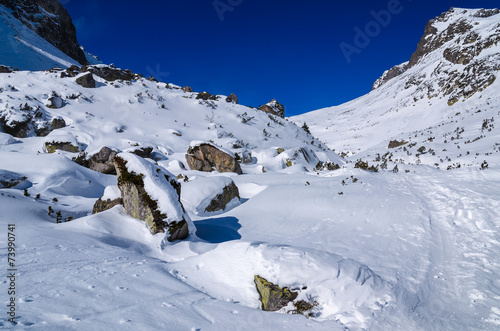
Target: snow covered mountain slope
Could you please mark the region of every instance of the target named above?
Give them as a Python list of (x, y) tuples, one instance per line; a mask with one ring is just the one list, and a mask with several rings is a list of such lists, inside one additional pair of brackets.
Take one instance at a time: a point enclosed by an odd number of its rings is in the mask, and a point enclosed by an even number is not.
[[(419, 112), (400, 125), (402, 112), (383, 110), (383, 105), (407, 104), (418, 93), (414, 87), (398, 92), (401, 77), (415, 73), (418, 64), (399, 75), (388, 75), (371, 94), (348, 104), (349, 110), (325, 133), (345, 133), (336, 139), (347, 148), (338, 148), (334, 139), (327, 142), (339, 150), (351, 150), (369, 158), (387, 149), (388, 139), (408, 139), (407, 129), (428, 128), (428, 117), (444, 121), (442, 110), (452, 118), (432, 130), (451, 130), (459, 119), (468, 129), (448, 136), (450, 143), (424, 137), (449, 148), (458, 140), (464, 157), (488, 158), (489, 166), (484, 171), (475, 166), (446, 171), (423, 163), (434, 154), (426, 149), (419, 152), (420, 165), (382, 154), (379, 164), (394, 162), (402, 169), (399, 173), (380, 168), (378, 172), (365, 171), (346, 161), (301, 128), (283, 118), (236, 103), (237, 98), (193, 92), (106, 65), (75, 67), (42, 71), (10, 71), (0, 74), (0, 226), (11, 235), (0, 236), (0, 259), (16, 270), (14, 277), (3, 277), (4, 291), (0, 297), (5, 309), (0, 318), (0, 329), (45, 330), (482, 330), (498, 330), (500, 323), (500, 263), (500, 166), (490, 150), (498, 134), (489, 116), (498, 111), (498, 82), (451, 106), (435, 97), (430, 100), (441, 106), (434, 112), (425, 99), (414, 101)], [(139, 168), (130, 163), (124, 170), (147, 172), (143, 184), (169, 172), (179, 178), (182, 206), (195, 228), (184, 241), (167, 242), (165, 233), (152, 234), (145, 222), (131, 217), (122, 204), (96, 214), (91, 214), (96, 200), (120, 198), (118, 178), (82, 166), (104, 146), (123, 153), (143, 149)], [(199, 146), (201, 141), (239, 159), (242, 173), (188, 170), (186, 155), (189, 147)], [(276, 312), (264, 312), (253, 278), (257, 275), (298, 293), (298, 301)], [(233, 197), (224, 210), (206, 211), (207, 200), (231, 183), (237, 187), (239, 197)], [(164, 178), (173, 186), (154, 185), (159, 205), (166, 204), (161, 187), (173, 194), (178, 182)], [(482, 131), (483, 138), (470, 143), (469, 156), (460, 143), (470, 129), (470, 136)], [(321, 133), (319, 124), (306, 117), (312, 131)], [(479, 19), (487, 30), (495, 16)], [(373, 115), (386, 121), (372, 128)], [(412, 144), (425, 138), (411, 131)], [(305, 302), (311, 305), (302, 315), (297, 313)], [(480, 112), (465, 106), (477, 101)], [(332, 111), (328, 109), (321, 120), (329, 121)], [(7, 286), (15, 288), (15, 294), (5, 295)], [(349, 136), (358, 124), (360, 136)], [(363, 123), (364, 110), (370, 124)], [(403, 156), (404, 146), (395, 151)]]
[[(0, 4), (0, 43), (2, 46), (0, 49), (0, 65), (7, 65), (14, 68), (22, 70), (44, 70), (56, 67), (66, 68), (72, 65), (79, 65), (78, 58), (83, 56), (86, 63), (97, 64), (101, 62), (98, 59), (81, 49), (79, 45), (64, 46), (65, 41), (69, 43), (63, 36), (60, 36), (61, 40), (58, 39), (58, 44), (62, 49), (71, 48), (65, 53), (35, 32), (35, 30), (29, 28), (26, 24), (30, 24), (37, 27), (42, 25), (39, 23), (26, 21), (25, 23), (15, 17), (12, 10)], [(81, 53), (76, 54), (75, 46)], [(66, 54), (66, 53), (74, 55), (74, 58)], [(52, 35), (57, 35), (57, 32), (52, 32)], [(44, 14), (53, 17), (49, 13)], [(36, 18), (42, 15), (35, 15)]]
[[(479, 167), (485, 161), (490, 164), (498, 164), (500, 127), (495, 123), (500, 113), (500, 83), (497, 78), (500, 70), (500, 17), (497, 10), (476, 10), (455, 8), (430, 21), (427, 25), (423, 37), (410, 61), (388, 71), (375, 83), (372, 92), (355, 100), (339, 106), (319, 110), (291, 118), (298, 123), (306, 122), (313, 134), (339, 153), (355, 159), (361, 158), (367, 161), (382, 162), (386, 159), (399, 163), (425, 164), (447, 169), (465, 166)], [(407, 144), (394, 149), (387, 146), (394, 140)]]

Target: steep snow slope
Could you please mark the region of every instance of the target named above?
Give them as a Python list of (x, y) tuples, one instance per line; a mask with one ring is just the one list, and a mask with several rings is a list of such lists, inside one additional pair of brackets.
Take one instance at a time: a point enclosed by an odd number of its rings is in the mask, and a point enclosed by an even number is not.
[[(0, 6), (0, 45), (3, 45), (0, 49), (0, 65), (7, 65), (22, 70), (43, 70), (55, 67), (65, 68), (70, 66), (80, 64), (76, 60), (70, 57), (41, 37), (12, 15), (12, 11), (1, 5)], [(95, 57), (84, 51), (85, 56), (90, 63), (95, 64), (101, 63)]]
[[(427, 164), (447, 169), (465, 166), (479, 167), (485, 160), (491, 164), (498, 164), (499, 140), (500, 129), (495, 121), (500, 113), (500, 82), (496, 79), (500, 70), (500, 14), (496, 11), (461, 9), (456, 8), (429, 22), (424, 36), (410, 63), (396, 66), (375, 83), (373, 92), (340, 106), (319, 110), (291, 118), (299, 124), (307, 123), (312, 133), (330, 147), (354, 159), (362, 158), (368, 161), (384, 161), (383, 156), (397, 163)], [(406, 141), (407, 145), (394, 149), (387, 148), (391, 140)]]

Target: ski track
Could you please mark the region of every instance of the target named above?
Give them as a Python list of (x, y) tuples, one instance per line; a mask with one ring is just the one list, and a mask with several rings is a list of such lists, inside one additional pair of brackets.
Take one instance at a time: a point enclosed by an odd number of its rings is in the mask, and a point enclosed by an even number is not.
[[(498, 309), (500, 294), (497, 277), (500, 272), (500, 265), (498, 261), (498, 253), (500, 245), (500, 238), (498, 232), (500, 218), (497, 212), (500, 206), (499, 199), (491, 184), (485, 185), (484, 180), (475, 177), (473, 186), (462, 179), (445, 181), (430, 177), (416, 179), (413, 175), (412, 178), (402, 177), (401, 184), (421, 199), (429, 214), (430, 233), (432, 242), (429, 252), (429, 268), (426, 272), (426, 279), (418, 294), (420, 303), (415, 310), (423, 322), (431, 320), (434, 330), (456, 330), (460, 329), (477, 330), (498, 330)], [(470, 310), (474, 311), (474, 319), (470, 319)]]

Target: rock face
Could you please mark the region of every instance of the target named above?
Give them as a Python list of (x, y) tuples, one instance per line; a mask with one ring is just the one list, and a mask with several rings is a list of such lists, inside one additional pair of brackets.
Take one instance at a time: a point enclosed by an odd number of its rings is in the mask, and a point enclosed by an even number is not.
[(232, 93), (226, 98), (226, 102), (231, 103), (233, 103), (238, 104), (238, 100), (237, 96), (233, 93)]
[[(116, 170), (118, 178), (118, 186), (121, 192), (121, 198), (125, 209), (130, 216), (145, 221), (152, 234), (168, 232), (167, 241), (181, 240), (187, 238), (189, 234), (189, 229), (187, 221), (188, 218), (180, 201), (180, 185), (173, 175), (153, 165), (139, 157), (128, 153), (120, 153), (114, 160)], [(137, 173), (133, 170), (129, 170), (127, 163), (132, 161), (132, 166), (142, 170), (145, 173)], [(156, 196), (161, 200), (156, 200), (151, 196)]]
[(383, 85), (389, 81), (390, 80), (400, 75), (406, 71), (408, 67), (408, 62), (402, 63), (404, 64), (394, 66), (394, 67), (389, 70), (388, 70), (373, 84), (372, 89), (373, 90)]
[(282, 288), (276, 285), (257, 275), (254, 278), (255, 285), (260, 295), (260, 300), (262, 304), (262, 310), (267, 311), (277, 311), (286, 306), (291, 302), (297, 298), (298, 293), (292, 291), (286, 287)]
[(77, 84), (83, 86), (81, 87), (90, 88), (95, 88), (96, 86), (96, 82), (94, 78), (92, 73), (88, 73), (77, 78), (76, 81)]
[(234, 172), (238, 174), (243, 174), (239, 164), (233, 156), (208, 143), (202, 143), (188, 148), (188, 154), (186, 154), (186, 160), (191, 170), (195, 170), (209, 172), (213, 171), (213, 168), (220, 172)]
[(206, 208), (204, 212), (213, 212), (227, 209), (226, 208), (227, 204), (235, 198), (240, 199), (238, 187), (236, 186), (234, 182), (230, 182), (232, 183), (224, 187), (222, 193), (218, 194), (210, 203)]
[(186, 87), (182, 87), (182, 89), (184, 92), (188, 92), (189, 93), (193, 92), (192, 88), (188, 86), (184, 86)]
[(268, 103), (259, 107), (258, 110), (259, 110), (284, 118), (285, 114), (285, 110), (284, 106), (279, 103), (278, 103), (276, 99), (273, 99)]
[(118, 152), (112, 150), (108, 147), (104, 146), (98, 153), (93, 155), (89, 160), (89, 168), (95, 171), (105, 174), (116, 174), (114, 162), (114, 158), (115, 158)]
[(88, 63), (84, 53), (81, 49), (76, 36), (76, 30), (73, 24), (70, 16), (64, 7), (56, 0), (25, 0), (21, 1), (15, 0), (0, 0), (0, 4), (4, 5), (13, 11), (12, 14), (32, 30), (67, 55), (78, 62), (83, 65)]
[(428, 100), (437, 97), (447, 97), (450, 107), (462, 98), (466, 99), (490, 86), (495, 81), (500, 70), (500, 53), (491, 50), (500, 40), (499, 29), (498, 25), (489, 23), (487, 27), (483, 26), (485, 17), (489, 17), (500, 13), (499, 9), (482, 9), (476, 10), (451, 8), (449, 11), (429, 21), (426, 26), (422, 37), (408, 63), (393, 67), (374, 83), (373, 89), (378, 88), (390, 80), (407, 72), (416, 65), (429, 65), (432, 61), (432, 56), (441, 58), (439, 65), (435, 66), (430, 74), (419, 71), (405, 75), (405, 89), (416, 88), (419, 93), (425, 93)]

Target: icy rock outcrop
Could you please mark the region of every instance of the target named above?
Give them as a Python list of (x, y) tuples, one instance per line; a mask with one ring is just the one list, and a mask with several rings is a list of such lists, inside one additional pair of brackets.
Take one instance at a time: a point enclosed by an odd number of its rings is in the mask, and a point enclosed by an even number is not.
[(167, 241), (181, 240), (187, 238), (190, 233), (190, 228), (194, 228), (180, 201), (180, 185), (177, 181), (174, 176), (162, 168), (156, 166), (136, 155), (129, 153), (120, 153), (114, 158), (114, 162), (118, 178), (118, 186), (121, 192), (121, 198), (125, 209), (130, 216), (145, 221), (152, 234), (167, 232)]
[(267, 311), (277, 311), (286, 306), (291, 302), (297, 298), (298, 294), (299, 293), (291, 291), (288, 287), (281, 288), (276, 285), (257, 275), (254, 278), (255, 285), (260, 295), (260, 300), (262, 304), (262, 310)]
[(213, 168), (222, 173), (225, 172), (234, 172), (238, 174), (242, 174), (241, 168), (234, 156), (209, 143), (201, 142), (203, 143), (196, 143), (191, 145), (186, 154), (186, 160), (191, 170), (195, 170), (209, 172), (213, 171)]
[(278, 116), (282, 118), (284, 118), (285, 114), (285, 109), (283, 105), (279, 103), (278, 103), (276, 99), (272, 100), (266, 104), (259, 107), (258, 110)]

